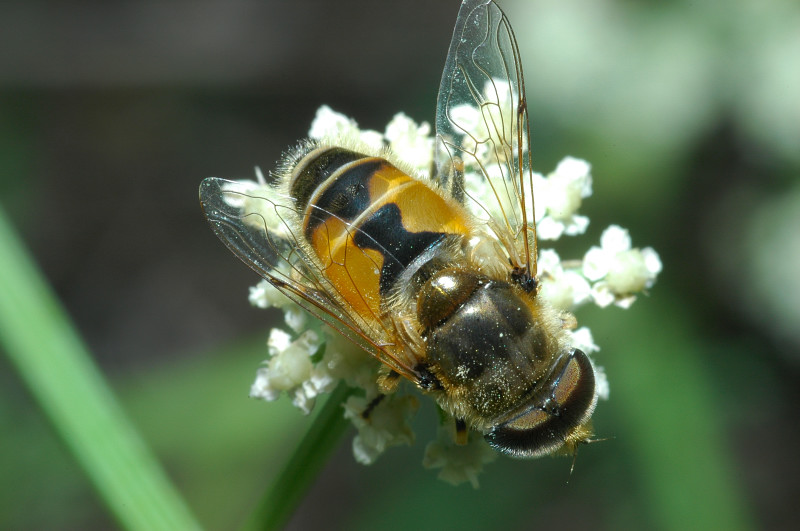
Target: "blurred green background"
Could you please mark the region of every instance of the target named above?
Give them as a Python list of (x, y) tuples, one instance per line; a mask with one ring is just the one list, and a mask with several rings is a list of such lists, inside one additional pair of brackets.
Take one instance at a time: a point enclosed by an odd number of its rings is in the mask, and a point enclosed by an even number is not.
[[(791, 529), (800, 488), (800, 387), (800, 3), (787, 0), (683, 1), (502, 1), (517, 34), (526, 75), (535, 169), (546, 174), (566, 154), (584, 158), (593, 165), (594, 193), (582, 209), (592, 220), (587, 235), (558, 248), (567, 258), (588, 248), (610, 222), (629, 228), (635, 246), (654, 246), (665, 265), (656, 287), (629, 310), (582, 308), (577, 320), (592, 329), (611, 383), (611, 397), (595, 413), (597, 434), (613, 439), (582, 449), (571, 477), (568, 458), (521, 462), (500, 458), (481, 475), (481, 490), (445, 485), (421, 467), (423, 449), (436, 427), (431, 407), (419, 416), (417, 445), (391, 450), (371, 468), (354, 463), (348, 435), (291, 522), (290, 529), (498, 528), (705, 529)], [(281, 316), (249, 307), (246, 290), (257, 278), (222, 247), (205, 224), (196, 198), (202, 177), (250, 178), (255, 165), (271, 169), (283, 150), (305, 135), (317, 108), (324, 103), (355, 118), (363, 128), (381, 129), (397, 111), (432, 122), (439, 80), (459, 2), (233, 1), (107, 3), (3, 2), (0, 6), (0, 200), (132, 419), (204, 527), (229, 530), (241, 524), (310, 423), (285, 400), (267, 405), (247, 398), (269, 329)], [(0, 356), (0, 529), (107, 529), (117, 525), (9, 362)]]

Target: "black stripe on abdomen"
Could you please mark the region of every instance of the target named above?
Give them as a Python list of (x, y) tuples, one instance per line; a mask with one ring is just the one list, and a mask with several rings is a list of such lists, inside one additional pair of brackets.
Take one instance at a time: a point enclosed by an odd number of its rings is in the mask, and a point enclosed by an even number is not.
[(313, 151), (298, 161), (297, 165), (293, 171), (292, 181), (289, 189), (290, 194), (297, 202), (297, 206), (302, 210), (307, 206), (309, 199), (318, 187), (323, 183), (334, 173), (346, 164), (365, 158), (365, 155), (345, 149), (336, 147), (332, 147)]
[(347, 223), (351, 223), (369, 207), (371, 203), (369, 188), (369, 183), (375, 173), (379, 172), (388, 162), (381, 159), (366, 158), (359, 162), (354, 162), (345, 170), (328, 179), (323, 185), (322, 193), (307, 205), (307, 218), (305, 230), (306, 237), (310, 237), (318, 226), (331, 217), (335, 217)]
[(378, 209), (362, 223), (355, 232), (354, 242), (359, 248), (376, 250), (382, 253), (384, 257), (380, 278), (380, 290), (383, 295), (390, 290), (399, 276), (411, 262), (432, 245), (445, 237), (445, 233), (425, 231), (417, 232), (409, 232), (403, 226), (401, 213), (399, 207), (393, 203), (389, 203)]

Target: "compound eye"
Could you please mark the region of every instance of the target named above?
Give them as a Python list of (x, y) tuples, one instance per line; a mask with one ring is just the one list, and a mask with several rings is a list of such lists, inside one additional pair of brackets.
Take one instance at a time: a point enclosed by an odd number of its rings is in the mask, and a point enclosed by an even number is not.
[(495, 426), (484, 436), (488, 443), (497, 450), (514, 457), (536, 457), (553, 453), (571, 441), (571, 436), (575, 433), (584, 433), (579, 429), (588, 421), (596, 403), (594, 371), (588, 357), (581, 351), (576, 348), (569, 357), (557, 377), (549, 385), (545, 392), (537, 395), (535, 403), (510, 419)]

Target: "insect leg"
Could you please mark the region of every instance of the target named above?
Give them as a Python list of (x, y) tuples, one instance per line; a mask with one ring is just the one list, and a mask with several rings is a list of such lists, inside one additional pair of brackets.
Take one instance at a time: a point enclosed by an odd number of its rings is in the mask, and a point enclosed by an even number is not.
[(468, 436), (468, 432), (465, 420), (460, 418), (455, 418), (455, 441), (457, 445), (463, 445), (467, 444)]
[(371, 414), (374, 409), (378, 405), (386, 398), (386, 394), (381, 393), (371, 400), (363, 411), (362, 410), (361, 416), (363, 419), (368, 420)]

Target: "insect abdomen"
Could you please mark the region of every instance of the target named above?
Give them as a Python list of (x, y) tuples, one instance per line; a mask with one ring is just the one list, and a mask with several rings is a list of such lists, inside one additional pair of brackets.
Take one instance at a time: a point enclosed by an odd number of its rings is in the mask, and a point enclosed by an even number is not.
[(364, 155), (343, 148), (320, 147), (311, 151), (299, 160), (290, 176), (289, 190), (302, 214), (302, 231), (325, 276), (336, 288), (342, 298), (360, 315), (377, 318), (381, 315), (381, 302), (394, 285), (405, 268), (426, 249), (452, 234), (466, 235), (468, 231), (465, 215), (459, 206), (439, 195), (425, 183), (411, 177), (383, 158)]

